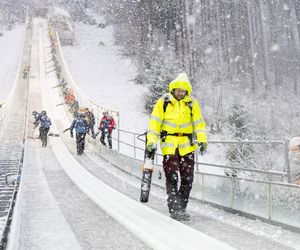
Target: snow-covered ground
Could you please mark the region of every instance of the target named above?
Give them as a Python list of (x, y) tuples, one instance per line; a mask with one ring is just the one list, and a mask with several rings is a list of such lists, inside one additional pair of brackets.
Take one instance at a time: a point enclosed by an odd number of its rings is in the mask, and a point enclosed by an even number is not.
[(18, 64), (20, 59), (22, 48), (22, 44), (24, 32), (24, 26), (17, 25), (11, 30), (6, 30), (3, 32), (3, 36), (0, 36), (0, 94), (0, 103), (3, 102), (9, 93), (13, 85), (17, 70)]
[[(120, 47), (114, 45), (113, 32), (113, 27), (109, 26), (103, 29), (98, 27), (81, 23), (77, 23), (75, 28), (76, 42), (74, 46), (69, 46), (63, 47), (64, 56), (69, 69), (76, 83), (86, 96), (95, 102), (106, 107), (120, 112), (120, 127), (126, 130), (138, 132), (144, 132), (147, 128), (148, 116), (144, 112), (143, 103), (144, 93), (148, 90), (143, 86), (134, 84), (132, 80), (136, 77), (137, 72), (133, 61), (122, 55)], [(98, 42), (102, 42), (101, 46)], [(98, 18), (98, 21), (102, 19)]]

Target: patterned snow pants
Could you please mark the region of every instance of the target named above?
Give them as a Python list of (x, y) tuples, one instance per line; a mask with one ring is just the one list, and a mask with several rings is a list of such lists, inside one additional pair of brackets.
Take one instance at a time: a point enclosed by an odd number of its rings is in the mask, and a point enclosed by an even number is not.
[[(183, 156), (179, 155), (178, 149), (177, 148), (174, 155), (165, 155), (163, 158), (163, 166), (165, 174), (166, 180), (166, 188), (168, 197), (167, 202), (170, 213), (180, 210), (185, 210), (187, 206), (190, 193), (194, 177), (194, 166), (195, 162), (194, 157), (194, 152), (188, 154)], [(179, 182), (178, 174), (180, 174), (180, 186), (178, 190), (178, 180)]]
[(40, 132), (39, 138), (41, 139), (42, 143), (42, 147), (46, 147), (47, 145), (47, 136), (50, 128), (40, 127), (39, 130), (39, 134)]
[(76, 142), (77, 154), (79, 155), (83, 154), (85, 147), (85, 139), (86, 133), (76, 133)]

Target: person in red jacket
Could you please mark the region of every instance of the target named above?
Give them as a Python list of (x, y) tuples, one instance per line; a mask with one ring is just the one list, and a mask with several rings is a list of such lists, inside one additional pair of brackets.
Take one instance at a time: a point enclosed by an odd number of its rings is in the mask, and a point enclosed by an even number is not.
[(107, 137), (107, 139), (109, 148), (112, 148), (112, 137), (111, 135), (114, 128), (115, 130), (115, 122), (113, 117), (106, 111), (107, 112), (103, 112), (103, 116), (100, 123), (98, 130), (102, 132), (101, 133), (100, 142), (104, 145), (106, 146), (105, 139), (106, 135)]

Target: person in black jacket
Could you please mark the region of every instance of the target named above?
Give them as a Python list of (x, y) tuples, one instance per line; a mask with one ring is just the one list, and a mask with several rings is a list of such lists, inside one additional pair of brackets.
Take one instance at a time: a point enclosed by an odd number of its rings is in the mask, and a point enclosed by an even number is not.
[(103, 111), (103, 116), (100, 122), (99, 128), (98, 128), (101, 133), (100, 141), (102, 145), (106, 146), (105, 139), (105, 137), (107, 137), (108, 145), (111, 150), (112, 148), (112, 132), (115, 128), (116, 125), (115, 122), (114, 118), (107, 112), (109, 111), (105, 111), (104, 113)]
[(87, 132), (89, 135), (91, 131), (91, 135), (94, 139), (95, 135), (94, 130), (95, 122), (95, 118), (93, 112), (91, 111), (86, 107), (85, 110), (85, 115), (87, 122)]
[(73, 136), (73, 130), (75, 127), (76, 139), (76, 144), (77, 154), (79, 155), (83, 154), (85, 146), (85, 139), (87, 128), (87, 122), (84, 115), (82, 113), (78, 113), (77, 117), (74, 119), (71, 125), (70, 130), (70, 134), (72, 138)]
[(42, 142), (42, 147), (46, 147), (47, 145), (47, 137), (51, 124), (52, 126), (51, 120), (47, 115), (46, 111), (42, 111), (40, 115), (38, 116), (37, 121), (37, 125), (40, 125), (39, 131), (40, 133), (39, 139), (40, 138)]

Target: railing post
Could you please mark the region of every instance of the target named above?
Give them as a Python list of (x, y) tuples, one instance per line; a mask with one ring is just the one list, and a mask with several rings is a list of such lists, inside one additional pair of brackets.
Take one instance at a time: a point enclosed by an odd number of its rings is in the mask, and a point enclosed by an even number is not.
[(234, 178), (232, 177), (230, 177), (231, 181), (231, 185), (230, 196), (230, 208), (233, 208), (234, 196)]
[(291, 183), (291, 175), (290, 170), (289, 155), (289, 149), (288, 145), (289, 143), (287, 139), (284, 144), (284, 148), (285, 160), (285, 165), (287, 174), (288, 182)]
[(269, 207), (268, 205), (269, 208), (268, 211), (269, 209), (268, 214), (268, 219), (271, 220), (272, 220), (272, 185), (270, 182), (268, 186), (269, 186), (268, 192), (269, 190), (269, 196), (268, 194), (269, 198), (268, 196), (269, 200), (269, 205), (268, 203)]
[(202, 199), (205, 200), (204, 197), (205, 197), (204, 193), (205, 189), (204, 180), (204, 174), (201, 174), (202, 178), (201, 177), (202, 181), (202, 184), (201, 182), (202, 186)]
[(134, 154), (134, 159), (136, 159), (136, 144), (135, 133), (133, 133), (133, 140)]
[(117, 149), (119, 153), (120, 151), (120, 121), (119, 112), (117, 112), (118, 122), (118, 136), (117, 134), (118, 142), (118, 148)]
[(199, 171), (198, 160), (198, 153), (196, 150), (194, 154), (195, 154), (196, 171)]

